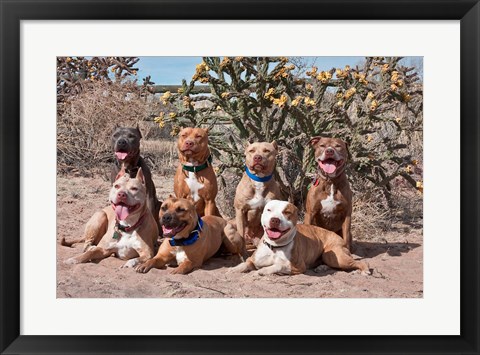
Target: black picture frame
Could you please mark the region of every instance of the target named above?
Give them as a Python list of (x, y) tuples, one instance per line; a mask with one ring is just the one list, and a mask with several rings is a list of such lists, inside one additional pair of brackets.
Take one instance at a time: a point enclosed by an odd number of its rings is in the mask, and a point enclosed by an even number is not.
[[(298, 0), (257, 1), (241, 0), (226, 1), (216, 0), (165, 0), (121, 1), (112, 8), (113, 1), (84, 1), (30, 0), (24, 1), (0, 0), (1, 22), (1, 91), (0, 150), (1, 161), (0, 182), (1, 209), (0, 214), (0, 292), (0, 350), (2, 354), (197, 354), (292, 354), (296, 353), (315, 354), (385, 354), (389, 353), (479, 354), (479, 239), (480, 221), (478, 210), (479, 192), (479, 124), (480, 6), (477, 0)], [(20, 146), (20, 21), (25, 20), (85, 20), (205, 19), (214, 20), (262, 19), (303, 19), (416, 20), (460, 20), (461, 27), (461, 265), (461, 336), (198, 336), (20, 336)], [(442, 270), (438, 270), (438, 277), (442, 277)]]

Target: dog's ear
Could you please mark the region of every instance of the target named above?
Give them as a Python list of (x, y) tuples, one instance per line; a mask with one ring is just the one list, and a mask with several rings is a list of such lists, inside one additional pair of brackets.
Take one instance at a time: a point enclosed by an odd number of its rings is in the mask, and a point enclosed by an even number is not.
[(119, 178), (120, 178), (126, 174), (124, 173), (126, 173), (124, 164), (122, 164), (122, 166), (115, 179), (116, 182)]
[(140, 138), (144, 138), (143, 137), (139, 128), (139, 124), (137, 122), (136, 129)]
[(145, 179), (141, 166), (138, 170), (136, 177), (136, 179), (140, 181), (143, 184), (141, 185), (145, 185)]
[(315, 136), (317, 137), (313, 137), (309, 140), (309, 144), (313, 146), (314, 146), (323, 138), (320, 136)]
[(278, 150), (278, 145), (276, 141), (274, 140), (270, 143), (274, 146), (275, 150), (279, 151)]

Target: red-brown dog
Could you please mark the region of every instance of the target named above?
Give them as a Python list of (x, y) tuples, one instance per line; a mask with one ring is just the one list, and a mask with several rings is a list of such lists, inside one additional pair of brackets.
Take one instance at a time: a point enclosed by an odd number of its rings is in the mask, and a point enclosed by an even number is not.
[(188, 127), (180, 131), (177, 145), (180, 163), (178, 166), (174, 179), (174, 191), (177, 198), (184, 198), (193, 199), (198, 215), (202, 216), (207, 215), (213, 215), (220, 216), (215, 200), (218, 190), (217, 179), (211, 164), (212, 159), (208, 145), (208, 131), (201, 128), (194, 128)]
[(310, 144), (315, 148), (315, 160), (318, 165), (316, 178), (307, 194), (306, 205), (306, 211), (304, 223), (318, 226), (327, 229), (336, 233), (343, 237), (350, 251), (352, 246), (351, 226), (352, 204), (352, 192), (345, 173), (345, 168), (348, 157), (348, 149), (346, 143), (337, 138), (314, 137), (310, 140)]
[(197, 213), (194, 205), (191, 200), (170, 197), (161, 205), (160, 214), (165, 239), (161, 245), (156, 256), (136, 268), (136, 272), (145, 273), (152, 268), (162, 268), (167, 264), (176, 260), (178, 267), (171, 270), (170, 273), (177, 274), (186, 274), (199, 267), (207, 260), (217, 253), (222, 245), (233, 254), (239, 254), (243, 261), (246, 256), (245, 245), (243, 239), (236, 231), (233, 226), (220, 217), (208, 215), (200, 218)]

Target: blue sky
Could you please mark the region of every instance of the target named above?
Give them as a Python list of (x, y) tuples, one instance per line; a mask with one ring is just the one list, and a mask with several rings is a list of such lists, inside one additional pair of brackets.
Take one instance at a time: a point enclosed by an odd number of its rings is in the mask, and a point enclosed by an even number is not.
[[(155, 84), (176, 85), (181, 84), (181, 79), (187, 79), (187, 83), (195, 72), (195, 66), (202, 61), (202, 57), (139, 57), (140, 59), (136, 66), (139, 68), (138, 75), (139, 80), (151, 74), (151, 79)], [(353, 66), (359, 63), (365, 57), (355, 56), (345, 56), (343, 57), (311, 57), (316, 59), (315, 65), (321, 70), (329, 70), (334, 67), (343, 67), (347, 64)]]

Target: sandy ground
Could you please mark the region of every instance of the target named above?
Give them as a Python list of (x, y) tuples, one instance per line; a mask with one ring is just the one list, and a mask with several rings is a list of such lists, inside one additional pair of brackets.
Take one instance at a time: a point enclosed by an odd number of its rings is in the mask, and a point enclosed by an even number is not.
[[(254, 273), (244, 274), (227, 274), (227, 269), (237, 263), (234, 259), (226, 257), (212, 258), (201, 268), (188, 275), (170, 275), (167, 269), (160, 270), (154, 269), (146, 274), (139, 274), (131, 269), (120, 269), (124, 261), (112, 257), (100, 262), (77, 265), (64, 265), (63, 260), (81, 253), (81, 244), (71, 248), (59, 245), (58, 241), (63, 237), (68, 239), (81, 237), (85, 223), (95, 211), (106, 206), (110, 184), (101, 178), (58, 177), (57, 182), (57, 298), (99, 298), (186, 297), (195, 298), (202, 297), (215, 298), (226, 297), (241, 298), (282, 297), (309, 298), (327, 297), (334, 298), (414, 298), (423, 297), (423, 241), (421, 229), (411, 229), (407, 232), (394, 231), (387, 233), (377, 242), (363, 240), (358, 235), (355, 244), (355, 258), (367, 260), (373, 272), (371, 276), (363, 276), (359, 273), (330, 270), (320, 273), (309, 270), (304, 275), (288, 276), (259, 276)], [(155, 181), (158, 196), (165, 199), (173, 190), (173, 178), (160, 178)]]

